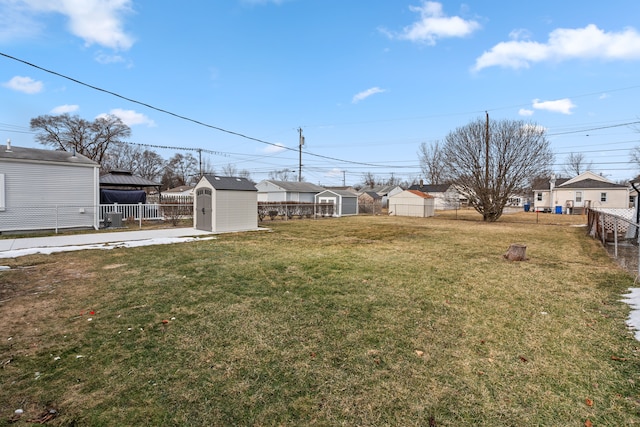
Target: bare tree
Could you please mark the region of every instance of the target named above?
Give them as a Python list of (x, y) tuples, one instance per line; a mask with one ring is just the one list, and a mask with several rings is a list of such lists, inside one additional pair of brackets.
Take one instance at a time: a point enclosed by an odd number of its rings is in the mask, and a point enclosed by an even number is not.
[(489, 122), (488, 116), (486, 120), (478, 119), (449, 133), (442, 148), (447, 179), (454, 184), (458, 191), (469, 200), (469, 204), (483, 216), (484, 221), (492, 222), (499, 219), (510, 197), (519, 189), (526, 187), (530, 179), (547, 171), (553, 160), (553, 156), (544, 129), (539, 126), (519, 121), (503, 120)]
[(378, 184), (378, 180), (376, 176), (371, 172), (366, 172), (362, 175), (364, 187), (372, 188), (374, 187)]
[(137, 167), (138, 159), (142, 151), (141, 147), (124, 142), (117, 142), (119, 143), (114, 143), (109, 151), (104, 157), (101, 166), (102, 171), (106, 172), (116, 170), (124, 170), (129, 171), (135, 174)]
[(222, 174), (225, 176), (234, 177), (232, 176), (237, 176), (238, 172), (238, 170), (235, 164), (230, 163), (222, 167)]
[[(281, 181), (297, 181), (297, 177), (295, 173), (296, 172), (289, 169), (281, 169), (279, 170), (269, 172), (269, 179)], [(301, 180), (304, 181), (304, 178)]]
[(163, 189), (173, 188), (179, 186), (192, 184), (196, 182), (199, 176), (198, 161), (192, 154), (188, 153), (184, 155), (180, 153), (177, 153), (168, 160), (161, 181)]
[(445, 168), (442, 148), (439, 141), (435, 141), (429, 145), (423, 142), (420, 146), (419, 153), (419, 158), (422, 171), (424, 177), (430, 185), (431, 184), (436, 185), (444, 183)]
[(141, 177), (154, 181), (158, 180), (165, 165), (164, 159), (154, 151), (150, 150), (144, 150), (141, 154), (137, 163), (136, 174)]
[(130, 128), (117, 117), (112, 115), (97, 118), (92, 122), (83, 119), (76, 115), (63, 114), (58, 116), (44, 115), (31, 119), (30, 128), (36, 132), (36, 140), (42, 144), (47, 145), (59, 150), (70, 151), (75, 151), (101, 164), (109, 151), (114, 146), (130, 136), (131, 132)]
[(109, 151), (106, 155), (101, 167), (102, 171), (123, 170), (129, 171), (135, 175), (154, 181), (159, 178), (165, 163), (161, 156), (154, 151), (150, 150), (144, 150), (139, 146), (124, 142), (117, 142)]
[(564, 168), (564, 172), (568, 174), (569, 177), (576, 176), (588, 170), (592, 169), (593, 165), (591, 161), (587, 162), (585, 155), (582, 153), (575, 153), (571, 152), (566, 158)]

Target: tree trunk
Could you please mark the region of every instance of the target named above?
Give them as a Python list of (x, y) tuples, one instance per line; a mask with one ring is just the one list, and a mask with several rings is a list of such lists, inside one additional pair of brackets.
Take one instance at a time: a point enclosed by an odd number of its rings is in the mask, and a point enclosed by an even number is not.
[(503, 255), (504, 258), (510, 261), (522, 261), (526, 260), (526, 246), (519, 244), (511, 244), (506, 254)]

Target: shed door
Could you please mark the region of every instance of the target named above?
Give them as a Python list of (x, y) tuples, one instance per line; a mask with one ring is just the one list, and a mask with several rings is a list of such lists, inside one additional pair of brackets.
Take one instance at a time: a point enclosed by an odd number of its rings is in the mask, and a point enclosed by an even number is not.
[(209, 188), (199, 188), (196, 193), (196, 229), (207, 231), (212, 231), (212, 190)]

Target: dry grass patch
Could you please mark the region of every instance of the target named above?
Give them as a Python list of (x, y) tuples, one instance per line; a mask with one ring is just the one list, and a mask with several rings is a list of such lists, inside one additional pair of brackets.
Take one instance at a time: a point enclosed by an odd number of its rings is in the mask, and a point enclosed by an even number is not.
[[(583, 229), (562, 225), (542, 225), (523, 213), (505, 217), (495, 224), (449, 218), (358, 217), (318, 221), (306, 220), (269, 223), (274, 232), (221, 235), (217, 240), (163, 246), (56, 254), (8, 260), (14, 270), (0, 273), (0, 280), (16, 291), (15, 296), (1, 304), (0, 321), (8, 327), (0, 339), (0, 361), (12, 359), (0, 371), (0, 426), (18, 406), (32, 413), (54, 403), (60, 412), (53, 425), (106, 425), (417, 425), (583, 425), (588, 418), (596, 425), (638, 425), (638, 344), (624, 324), (629, 308), (618, 300), (634, 280), (614, 265), (597, 242), (584, 236)], [(507, 262), (501, 257), (512, 242), (527, 244), (528, 262)], [(32, 282), (53, 286), (54, 291), (33, 295), (26, 291)], [(35, 299), (43, 308), (30, 311)]]

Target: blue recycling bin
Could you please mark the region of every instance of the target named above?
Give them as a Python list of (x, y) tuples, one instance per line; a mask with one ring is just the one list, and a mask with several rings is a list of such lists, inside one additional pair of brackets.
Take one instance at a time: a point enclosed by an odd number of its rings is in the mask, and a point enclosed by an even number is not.
[(525, 212), (529, 212), (530, 210), (530, 204), (524, 204), (524, 210)]
[(562, 206), (555, 206), (555, 213), (558, 214), (562, 214)]

